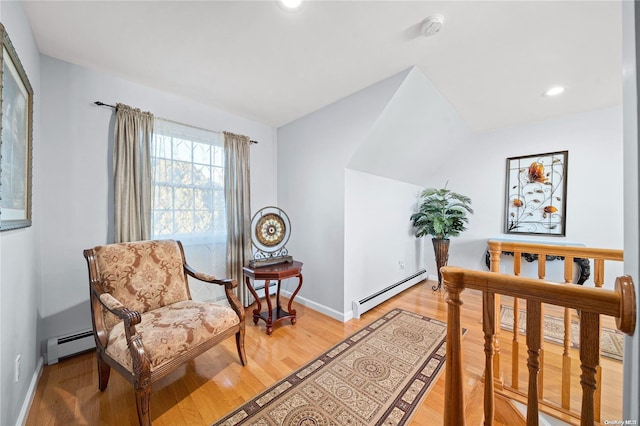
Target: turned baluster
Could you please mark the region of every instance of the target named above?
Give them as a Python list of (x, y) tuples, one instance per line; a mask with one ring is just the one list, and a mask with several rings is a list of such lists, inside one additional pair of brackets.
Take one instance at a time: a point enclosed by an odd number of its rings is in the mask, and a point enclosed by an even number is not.
[(580, 328), (580, 356), (582, 373), (580, 377), (580, 381), (583, 393), (582, 398), (581, 421), (581, 426), (593, 425), (595, 421), (595, 410), (594, 397), (597, 383), (596, 376), (597, 368), (599, 364), (600, 340), (598, 333), (600, 322), (599, 314), (590, 312), (581, 311)]
[[(503, 380), (501, 371), (499, 333), (499, 317), (496, 316), (494, 326), (494, 336), (493, 343), (494, 347), (493, 362), (493, 377), (494, 383), (499, 389), (503, 389)], [(489, 241), (488, 245), (490, 253), (490, 271), (493, 272), (500, 273), (500, 257), (502, 253), (502, 243), (498, 241)], [(495, 293), (495, 302), (496, 310), (500, 313), (500, 295)], [(519, 256), (514, 256), (514, 258)]]
[[(495, 328), (495, 293), (483, 292), (483, 320), (485, 363), (485, 378), (489, 378), (494, 376), (493, 371), (494, 342)], [(493, 424), (494, 416), (494, 380), (485, 380), (484, 393), (484, 425), (489, 426)]]
[(542, 334), (541, 327), (541, 303), (527, 299), (527, 314), (526, 327), (527, 331), (526, 338), (528, 350), (528, 359), (527, 364), (529, 372), (528, 396), (527, 409), (527, 426), (538, 426), (539, 377), (540, 367), (540, 358)]
[[(596, 369), (596, 388), (594, 396), (594, 418), (596, 422), (601, 422), (602, 382), (602, 369), (599, 363)], [(602, 288), (605, 277), (605, 259), (594, 259), (594, 284), (596, 288)], [(600, 339), (602, 335), (602, 326), (601, 322), (597, 333)]]
[[(562, 361), (562, 382), (561, 405), (563, 409), (570, 409), (571, 370), (571, 359), (570, 355), (571, 335), (571, 310), (568, 308), (564, 308), (564, 335)], [(573, 257), (566, 256), (564, 260), (564, 278), (565, 284), (571, 284), (573, 281)]]
[[(519, 301), (518, 297), (514, 297), (513, 302), (513, 329), (512, 352), (512, 387), (517, 390), (519, 386), (519, 320), (520, 316)], [(521, 261), (522, 257), (520, 252), (514, 252), (514, 276), (520, 276), (521, 272)]]
[[(540, 365), (538, 377), (538, 397), (541, 401), (543, 399), (544, 381), (544, 340), (543, 338), (540, 339), (539, 358), (539, 365)], [(538, 253), (538, 278), (542, 280), (546, 279), (546, 253)], [(540, 305), (540, 309), (539, 318), (542, 320), (544, 317), (544, 305)]]

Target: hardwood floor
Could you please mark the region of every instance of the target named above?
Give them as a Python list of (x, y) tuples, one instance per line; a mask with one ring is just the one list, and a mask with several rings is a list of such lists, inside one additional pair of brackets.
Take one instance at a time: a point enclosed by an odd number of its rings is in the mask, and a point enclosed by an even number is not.
[[(342, 323), (294, 302), (298, 315), (297, 325), (293, 326), (287, 321), (276, 325), (271, 336), (266, 336), (264, 322), (254, 326), (248, 309), (246, 348), (249, 363), (245, 368), (240, 365), (233, 338), (213, 348), (193, 361), (154, 384), (151, 397), (151, 417), (154, 425), (209, 425), (285, 376), (308, 362), (355, 331), (392, 309), (397, 307), (445, 321), (447, 309), (444, 292), (432, 292), (430, 283), (421, 283), (364, 314), (361, 319)], [(44, 367), (27, 420), (26, 425), (138, 425), (132, 386), (113, 370), (107, 389), (103, 393), (98, 390), (95, 353), (89, 352), (62, 361), (58, 364)], [(463, 341), (467, 410), (465, 414), (468, 424), (479, 424), (482, 418), (482, 377), (484, 361), (483, 340), (481, 325), (481, 298), (479, 292), (463, 291), (462, 324), (468, 331)], [(603, 389), (602, 419), (622, 419), (622, 363), (602, 359), (604, 390)], [(444, 372), (418, 409), (411, 424), (416, 426), (441, 424), (443, 419), (444, 393)], [(562, 351), (547, 344), (545, 358), (545, 387), (551, 395), (559, 389), (559, 368), (561, 361), (555, 354)], [(511, 337), (504, 332), (501, 336), (502, 359), (510, 357)], [(573, 394), (579, 408), (580, 390), (578, 386)], [(603, 321), (604, 326), (615, 328), (610, 321)], [(520, 383), (526, 385), (526, 378)]]

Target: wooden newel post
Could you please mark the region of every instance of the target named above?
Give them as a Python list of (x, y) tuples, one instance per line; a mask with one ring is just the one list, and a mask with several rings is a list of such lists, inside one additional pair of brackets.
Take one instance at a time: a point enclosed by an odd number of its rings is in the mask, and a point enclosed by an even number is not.
[(463, 376), (462, 365), (462, 349), (461, 345), (462, 335), (460, 316), (460, 308), (463, 303), (460, 298), (460, 294), (464, 289), (462, 281), (462, 275), (452, 270), (454, 268), (444, 267), (442, 271), (445, 291), (447, 292), (447, 327), (445, 393), (444, 426), (456, 426), (465, 425), (464, 414)]

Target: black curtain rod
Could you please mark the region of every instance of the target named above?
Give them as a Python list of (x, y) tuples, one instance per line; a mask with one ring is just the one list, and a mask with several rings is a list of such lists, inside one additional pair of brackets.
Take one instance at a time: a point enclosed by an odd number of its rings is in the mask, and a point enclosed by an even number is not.
[[(117, 109), (117, 107), (113, 105), (107, 104), (100, 101), (95, 101), (94, 104), (98, 106), (104, 106), (109, 107), (113, 109)], [(252, 140), (250, 140), (250, 144), (258, 144), (258, 141)], [(204, 129), (202, 130), (206, 130), (208, 129)]]
[(98, 106), (106, 106), (115, 109), (117, 109), (116, 106), (104, 103), (100, 101), (95, 101), (94, 104)]

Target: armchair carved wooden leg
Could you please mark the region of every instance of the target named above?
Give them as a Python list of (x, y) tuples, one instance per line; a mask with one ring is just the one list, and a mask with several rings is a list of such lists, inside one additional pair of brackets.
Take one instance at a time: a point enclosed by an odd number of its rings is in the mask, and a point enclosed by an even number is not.
[(99, 383), (98, 383), (100, 391), (104, 391), (107, 386), (109, 381), (111, 368), (102, 358), (101, 354), (97, 353), (98, 379)]
[(151, 385), (149, 377), (142, 377), (134, 384), (135, 388), (135, 394), (138, 417), (140, 426), (151, 426), (150, 407)]
[(244, 345), (245, 327), (244, 322), (240, 325), (240, 329), (236, 334), (236, 344), (238, 352), (242, 366), (247, 366), (247, 359)]

